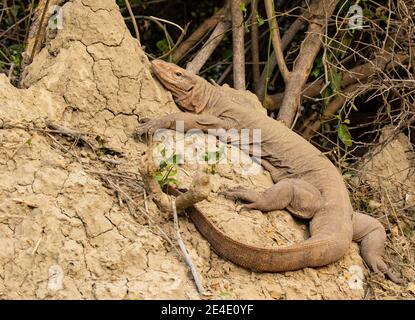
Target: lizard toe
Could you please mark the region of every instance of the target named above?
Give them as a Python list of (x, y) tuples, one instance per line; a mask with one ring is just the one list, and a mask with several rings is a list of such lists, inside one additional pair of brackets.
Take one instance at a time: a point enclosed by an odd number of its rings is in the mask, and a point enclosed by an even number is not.
[(242, 205), (238, 208), (240, 209), (237, 209), (237, 212), (240, 213), (244, 211), (255, 210), (257, 209), (253, 203), (249, 204)]
[(219, 194), (231, 199), (238, 199), (240, 194), (246, 190), (245, 188), (239, 187), (240, 188), (228, 189), (223, 191), (219, 193)]
[(368, 260), (367, 262), (374, 272), (383, 277), (387, 276), (386, 277), (393, 282), (398, 284), (402, 283), (402, 279), (392, 273), (383, 260), (382, 257), (378, 256), (374, 256), (369, 259)]

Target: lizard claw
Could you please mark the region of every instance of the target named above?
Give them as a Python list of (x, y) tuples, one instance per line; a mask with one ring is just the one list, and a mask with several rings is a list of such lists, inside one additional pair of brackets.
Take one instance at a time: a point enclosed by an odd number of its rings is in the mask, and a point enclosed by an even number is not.
[(223, 195), (224, 197), (229, 198), (233, 200), (234, 200), (238, 199), (241, 192), (246, 191), (248, 190), (242, 187), (238, 187), (240, 188), (228, 189), (218, 193), (220, 194), (218, 195)]
[(259, 199), (260, 195), (256, 192), (252, 190), (247, 189), (243, 187), (237, 187), (239, 188), (225, 190), (225, 191), (221, 192), (222, 195), (233, 200), (240, 200), (251, 203), (250, 205), (247, 205), (247, 209), (253, 209), (252, 205)]
[(253, 203), (249, 203), (251, 204), (245, 204), (240, 207), (237, 211), (239, 212), (237, 213), (240, 213), (244, 211), (257, 210), (256, 205)]
[(168, 128), (170, 124), (170, 120), (167, 120), (163, 118), (159, 118), (161, 119), (142, 119), (143, 122), (139, 124), (134, 133), (134, 136), (141, 141), (141, 138), (145, 135), (149, 136), (147, 137), (152, 137), (155, 132), (160, 129), (164, 128)]
[(369, 258), (366, 261), (370, 267), (371, 267), (374, 272), (382, 277), (386, 277), (393, 282), (397, 284), (399, 284), (403, 283), (403, 280), (399, 277), (393, 274), (389, 269), (383, 260), (380, 256), (373, 256)]

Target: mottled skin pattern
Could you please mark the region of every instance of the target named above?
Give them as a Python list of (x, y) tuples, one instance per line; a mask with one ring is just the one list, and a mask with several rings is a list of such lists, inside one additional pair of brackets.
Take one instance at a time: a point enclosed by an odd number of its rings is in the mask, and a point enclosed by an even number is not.
[(377, 273), (388, 276), (392, 281), (400, 282), (398, 278), (391, 273), (382, 259), (386, 237), (385, 229), (375, 218), (359, 213), (354, 213), (342, 176), (335, 167), (319, 150), (281, 123), (256, 110), (253, 105), (236, 103), (229, 90), (225, 91), (175, 65), (156, 59), (152, 63), (154, 73), (163, 85), (171, 91), (179, 105), (188, 112), (179, 112), (148, 121), (137, 128), (136, 135), (150, 134), (161, 128), (175, 129), (175, 121), (184, 121), (185, 130), (198, 129), (205, 131), (212, 128), (261, 129), (261, 155), (264, 167), (270, 172), (276, 185), (261, 193), (240, 188), (223, 192), (224, 196), (247, 201), (247, 209), (257, 209), (263, 212), (280, 209), (287, 209), (295, 216), (310, 220), (310, 238), (301, 243), (277, 248), (257, 248), (241, 244), (229, 239), (218, 231), (202, 217), (196, 222), (216, 251), (235, 263), (254, 270), (275, 272), (322, 266), (337, 261), (345, 254), (353, 240), (361, 243), (361, 255), (369, 266)]

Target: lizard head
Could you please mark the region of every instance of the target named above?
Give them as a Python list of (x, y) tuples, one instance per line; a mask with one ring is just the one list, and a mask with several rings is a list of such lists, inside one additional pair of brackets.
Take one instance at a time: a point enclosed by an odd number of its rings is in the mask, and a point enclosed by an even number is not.
[(192, 112), (200, 113), (203, 109), (203, 108), (194, 105), (193, 102), (194, 102), (192, 89), (196, 86), (201, 78), (174, 64), (163, 61), (163, 60), (156, 59), (151, 61), (153, 72), (166, 89), (171, 91), (177, 103), (185, 109)]

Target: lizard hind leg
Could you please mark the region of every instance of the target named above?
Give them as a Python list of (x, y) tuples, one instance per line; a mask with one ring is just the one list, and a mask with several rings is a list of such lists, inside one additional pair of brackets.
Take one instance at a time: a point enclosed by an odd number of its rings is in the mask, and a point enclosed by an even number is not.
[(360, 243), (360, 250), (362, 257), (373, 271), (383, 276), (385, 275), (392, 281), (396, 283), (400, 283), (403, 281), (391, 272), (383, 260), (384, 248), (386, 237), (386, 233), (384, 228), (378, 220), (365, 214), (354, 212), (353, 235), (353, 240)]
[(315, 212), (320, 208), (321, 200), (320, 192), (310, 184), (304, 181), (297, 179), (283, 179), (264, 191), (265, 192), (258, 193), (254, 191), (241, 188), (225, 191), (223, 194), (234, 199), (241, 199), (251, 203), (243, 206), (242, 209), (256, 209), (265, 212), (287, 209), (295, 216), (305, 219), (311, 219)]

